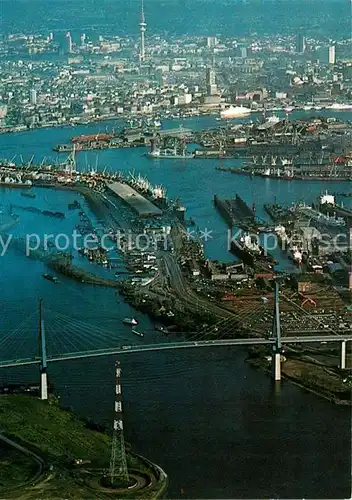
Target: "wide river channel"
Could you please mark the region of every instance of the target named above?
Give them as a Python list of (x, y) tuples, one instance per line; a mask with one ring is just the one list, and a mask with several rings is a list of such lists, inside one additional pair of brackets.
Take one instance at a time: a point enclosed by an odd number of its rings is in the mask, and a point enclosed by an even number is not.
[[(277, 388), (268, 377), (245, 363), (246, 352), (240, 348), (218, 347), (164, 352), (121, 355), (126, 437), (135, 450), (159, 464), (170, 475), (169, 498), (331, 498), (350, 498), (351, 411), (349, 407), (338, 407), (285, 381)], [(277, 199), (279, 204), (297, 200), (311, 202), (324, 190), (346, 192), (351, 187), (346, 183), (330, 183), (253, 179), (215, 170), (218, 160), (171, 161), (153, 161), (141, 156), (144, 150), (137, 148), (99, 152), (80, 153), (77, 157), (78, 169), (96, 168), (141, 173), (153, 183), (165, 186), (171, 198), (179, 197), (200, 229), (208, 229), (213, 234), (205, 246), (207, 256), (224, 260), (234, 260), (227, 250), (227, 228), (213, 206), (213, 194), (232, 198), (237, 191), (249, 204), (256, 203), (258, 214), (265, 218), (262, 204)], [(82, 285), (65, 277), (58, 286), (42, 278), (45, 263), (29, 259), (18, 249), (11, 249), (0, 260), (1, 331), (6, 333), (14, 329), (22, 320), (35, 321), (36, 305), (39, 297), (44, 297), (46, 307), (54, 311), (108, 330), (125, 339), (129, 334), (122, 326), (124, 316), (135, 316), (150, 342), (164, 339), (146, 316), (133, 310), (110, 289)], [(70, 406), (80, 414), (110, 425), (113, 417), (114, 395), (114, 356), (49, 365), (49, 374), (63, 405)], [(19, 236), (25, 232), (65, 232), (76, 224), (77, 212), (67, 210), (67, 204), (78, 197), (72, 192), (36, 189), (36, 200), (21, 197), (19, 190), (1, 189), (0, 194), (0, 210), (5, 214), (10, 205), (33, 205), (41, 209), (65, 211), (67, 216), (63, 222), (22, 211), (20, 223), (14, 230)], [(28, 160), (33, 153), (37, 162), (45, 156), (53, 156), (52, 146), (68, 141), (72, 135), (98, 132), (115, 124), (110, 122), (80, 127), (40, 130), (0, 137), (0, 157), (10, 159), (17, 154)], [(24, 331), (14, 345), (5, 344), (1, 360), (34, 354), (37, 348), (35, 334)], [(0, 382), (37, 381), (37, 367), (0, 370)], [(217, 124), (213, 118), (183, 120), (183, 127), (207, 127)], [(75, 347), (74, 333), (67, 333), (66, 340)], [(180, 124), (173, 120), (164, 126), (174, 127)], [(342, 119), (351, 119), (350, 113), (341, 113)], [(238, 159), (221, 163), (235, 165)]]

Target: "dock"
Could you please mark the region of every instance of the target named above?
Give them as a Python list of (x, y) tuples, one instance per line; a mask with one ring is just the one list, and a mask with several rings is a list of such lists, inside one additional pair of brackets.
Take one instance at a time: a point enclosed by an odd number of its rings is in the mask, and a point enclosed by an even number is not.
[(254, 225), (255, 221), (255, 213), (237, 193), (235, 199), (222, 199), (215, 195), (214, 196), (214, 204), (217, 209), (223, 218), (227, 223), (231, 227), (238, 225), (239, 227), (251, 225)]
[(141, 217), (154, 217), (161, 216), (163, 212), (159, 208), (146, 198), (144, 197), (131, 187), (125, 183), (119, 182), (115, 182), (113, 183), (107, 183), (107, 188), (124, 202), (135, 212)]

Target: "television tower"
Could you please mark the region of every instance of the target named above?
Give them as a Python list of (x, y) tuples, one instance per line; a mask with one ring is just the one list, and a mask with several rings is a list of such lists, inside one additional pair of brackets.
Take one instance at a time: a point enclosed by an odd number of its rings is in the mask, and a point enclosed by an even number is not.
[(147, 25), (145, 21), (144, 8), (144, 1), (142, 0), (141, 9), (141, 20), (139, 24), (140, 28), (140, 62), (144, 62), (145, 60), (145, 35), (146, 27)]
[(122, 397), (120, 380), (121, 372), (120, 363), (118, 360), (115, 365), (116, 367), (116, 379), (115, 402), (115, 415), (113, 429), (113, 436), (109, 474), (110, 479), (112, 486), (117, 479), (127, 483), (128, 483), (129, 479), (126, 456), (123, 428)]

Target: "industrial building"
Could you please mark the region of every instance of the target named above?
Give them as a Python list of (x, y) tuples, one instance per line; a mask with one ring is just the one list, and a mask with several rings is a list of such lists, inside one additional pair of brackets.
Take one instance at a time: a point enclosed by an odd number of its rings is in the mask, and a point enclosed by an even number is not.
[(121, 182), (115, 182), (107, 185), (108, 189), (117, 196), (123, 201), (130, 206), (131, 209), (136, 212), (139, 216), (144, 217), (154, 217), (162, 215), (162, 211), (151, 202), (147, 199), (141, 195), (135, 190), (128, 185)]

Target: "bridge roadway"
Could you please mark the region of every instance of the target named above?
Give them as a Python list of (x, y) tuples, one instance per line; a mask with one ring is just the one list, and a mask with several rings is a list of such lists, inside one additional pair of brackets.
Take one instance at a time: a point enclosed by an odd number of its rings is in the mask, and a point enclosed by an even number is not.
[[(173, 350), (187, 348), (210, 347), (222, 346), (273, 345), (277, 342), (275, 338), (240, 338), (238, 339), (233, 339), (198, 341), (190, 341), (136, 345), (126, 345), (110, 348), (97, 350), (68, 353), (52, 356), (47, 356), (47, 362), (56, 362), (105, 356), (109, 355), (155, 351)], [(352, 341), (352, 334), (347, 335), (319, 335), (307, 336), (281, 337), (282, 344), (330, 342)], [(25, 358), (6, 361), (0, 361), (0, 368), (40, 364), (42, 358), (36, 357), (34, 358)]]

